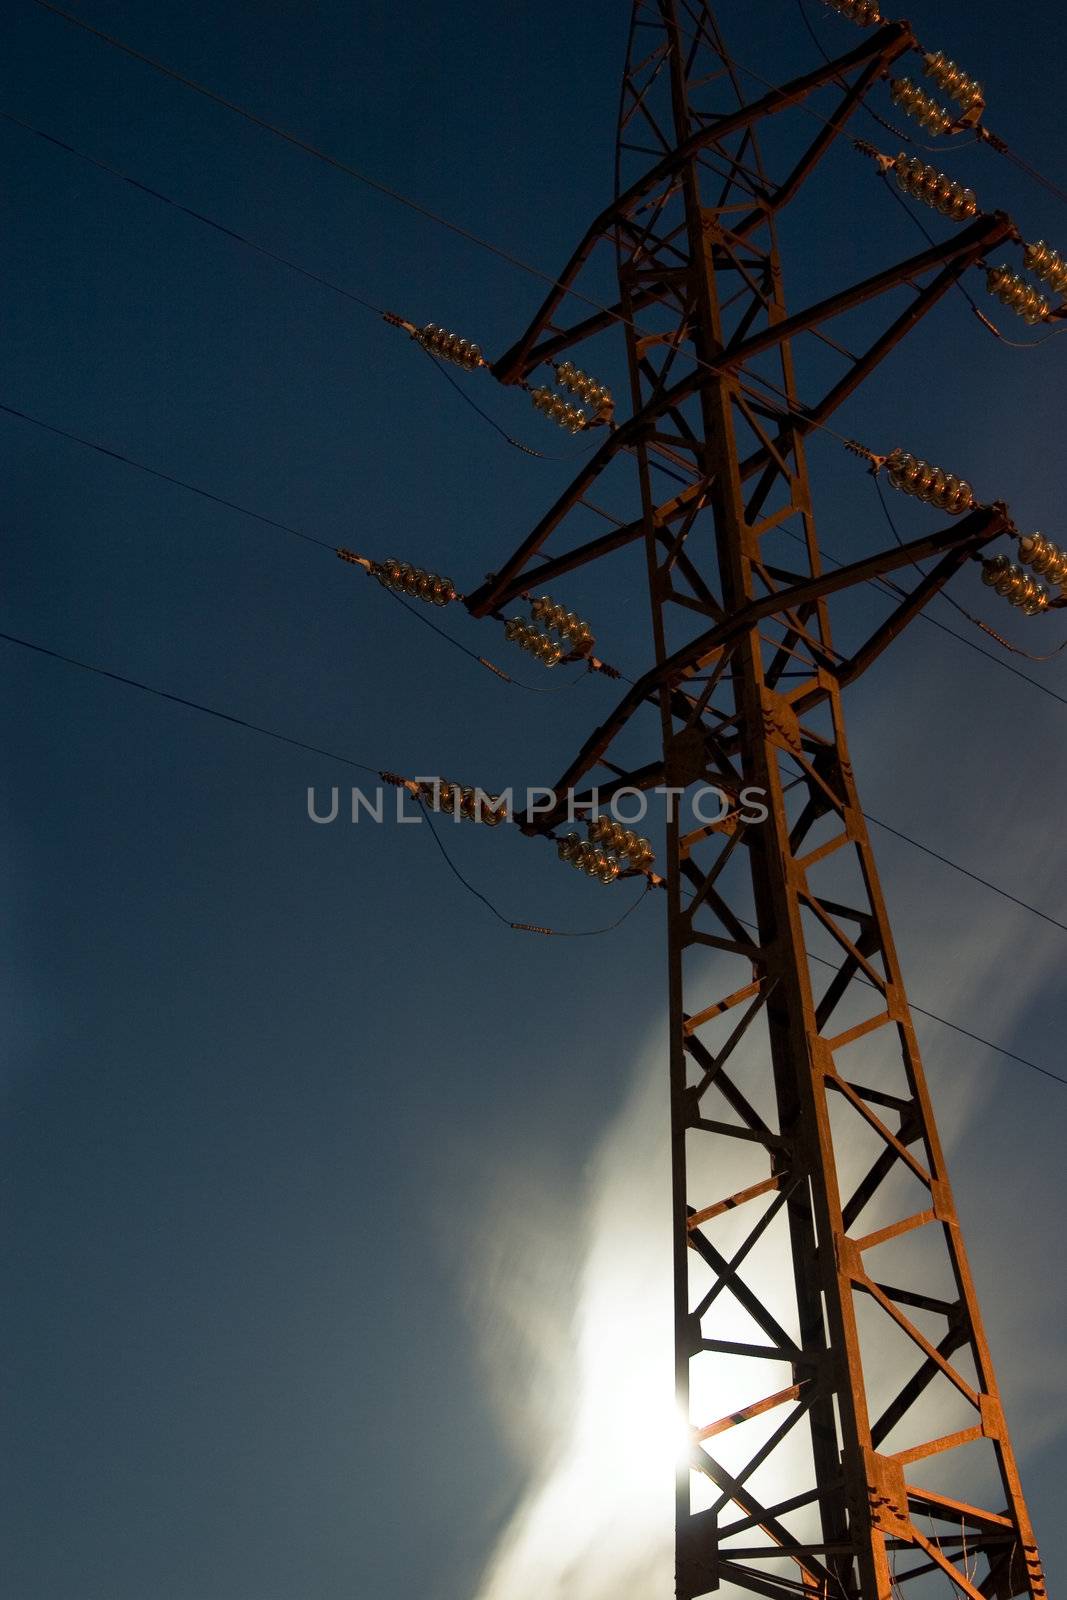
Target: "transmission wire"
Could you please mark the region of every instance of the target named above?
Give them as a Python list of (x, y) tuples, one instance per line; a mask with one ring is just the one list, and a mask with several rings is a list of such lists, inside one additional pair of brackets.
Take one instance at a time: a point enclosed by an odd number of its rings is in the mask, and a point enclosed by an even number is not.
[[(267, 516), (187, 481), (138, 461), (124, 453), (56, 426), (8, 404), (0, 401), (0, 413), (4, 413), (174, 486), (180, 487), (209, 501), (336, 554), (337, 546), (288, 524)], [(554, 688), (531, 685), (516, 678), (466, 646), (438, 626), (427, 616), (406, 604), (402, 597), (389, 590), (392, 596), (422, 622), (455, 647), (509, 685), (540, 694), (560, 692), (583, 680), (588, 674), (579, 675), (569, 684)]]
[[(338, 753), (318, 747), (239, 717), (76, 658), (6, 632), (0, 632), (0, 639), (92, 674), (119, 683), (297, 748), (335, 760), (381, 777), (386, 776), (381, 770)], [(1031, 1069), (1064, 1084), (1067, 1080), (1052, 1072), (987, 1040), (936, 1014), (913, 1005), (914, 1010)], [(507, 923), (516, 930), (546, 933), (556, 936), (584, 937), (612, 931), (643, 902), (647, 890), (642, 890), (641, 895), (616, 922), (602, 929), (582, 930), (572, 934), (523, 923)], [(508, 920), (485, 899), (486, 904), (501, 921)], [(467, 888), (481, 900), (486, 898), (461, 878)], [(830, 966), (835, 964), (813, 954), (812, 959)], [(754, 925), (739, 919), (749, 930), (759, 932)], [(443, 854), (447, 856), (434, 829), (434, 835)], [(461, 877), (453, 863), (449, 863), (456, 875)]]

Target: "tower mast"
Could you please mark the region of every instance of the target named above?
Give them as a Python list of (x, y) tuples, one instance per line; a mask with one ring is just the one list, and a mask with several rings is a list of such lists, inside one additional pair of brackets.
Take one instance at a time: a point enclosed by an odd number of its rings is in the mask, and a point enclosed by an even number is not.
[[(677, 1596), (687, 1600), (724, 1588), (759, 1595), (881, 1600), (949, 1579), (960, 1594), (996, 1600), (1046, 1595), (845, 737), (841, 695), (963, 564), (1009, 524), (1003, 505), (981, 506), (916, 544), (826, 572), (821, 564), (803, 445), (967, 270), (1013, 229), (1003, 213), (982, 214), (947, 240), (790, 314), (774, 227), (876, 81), (917, 44), (907, 23), (878, 24), (854, 50), (790, 83), (746, 97), (709, 9), (690, 0), (636, 0), (623, 86), (615, 200), (591, 225), (525, 334), (493, 367), (510, 384), (617, 325), (625, 339), (632, 407), (525, 541), (467, 602), (474, 615), (497, 614), (515, 596), (643, 540), (656, 657), (557, 782), (560, 796), (597, 773), (615, 736), (646, 703), (658, 706), (662, 739), (647, 764), (598, 784), (601, 806), (623, 787), (716, 788), (728, 798), (724, 817), (692, 825), (678, 804), (668, 830), (669, 1045), (677, 1391), (695, 1432), (677, 1483)], [(908, 302), (813, 403), (796, 394), (792, 340), (903, 286)], [(836, 650), (828, 621), (829, 596), (927, 555), (938, 561), (857, 651)], [(630, 459), (637, 465), (640, 515), (582, 546), (558, 532), (600, 478)], [(568, 325), (563, 298), (603, 239), (617, 250), (618, 304)], [(833, 86), (835, 106), (801, 122), (802, 144), (781, 178), (770, 178), (759, 153), (758, 128)], [(765, 794), (765, 821), (745, 809), (745, 790)], [(729, 1374), (729, 1405), (701, 1412)]]

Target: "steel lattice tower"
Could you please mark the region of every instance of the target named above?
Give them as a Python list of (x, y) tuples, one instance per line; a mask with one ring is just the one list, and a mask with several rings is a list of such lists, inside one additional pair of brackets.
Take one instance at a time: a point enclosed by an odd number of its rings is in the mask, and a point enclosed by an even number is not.
[[(615, 201), (595, 219), (526, 333), (492, 370), (509, 384), (615, 326), (626, 342), (633, 405), (514, 554), (467, 602), (474, 615), (496, 615), (513, 597), (643, 540), (656, 658), (558, 780), (558, 794), (601, 772), (600, 805), (622, 787), (714, 785), (735, 801), (724, 820), (686, 832), (673, 820), (668, 839), (670, 1077), (677, 1389), (686, 1408), (696, 1364), (731, 1363), (751, 1399), (729, 1415), (696, 1415), (692, 1465), (678, 1469), (676, 1590), (681, 1600), (716, 1591), (876, 1600), (950, 1580), (960, 1594), (997, 1600), (1046, 1596), (845, 739), (841, 694), (976, 551), (1008, 526), (1004, 506), (981, 507), (927, 538), (824, 573), (812, 512), (803, 444), (963, 274), (1013, 228), (1004, 214), (983, 214), (942, 243), (789, 315), (774, 227), (876, 80), (917, 43), (906, 23), (881, 24), (847, 55), (747, 100), (709, 11), (694, 0), (636, 0), (622, 94)], [(790, 340), (891, 291), (907, 296), (880, 334), (817, 399), (797, 397)], [(927, 556), (937, 562), (858, 650), (835, 651), (828, 622), (828, 597)], [(641, 514), (582, 544), (560, 530), (605, 474), (632, 459), (637, 464)], [(565, 294), (604, 240), (617, 249), (618, 304), (566, 323)], [(663, 742), (646, 763), (628, 771), (607, 759), (612, 741), (647, 703), (659, 707)], [(797, 150), (778, 179), (764, 169), (756, 132), (770, 116), (797, 123)], [(740, 796), (748, 785), (767, 791), (768, 820), (746, 824)], [(793, 114), (816, 88), (838, 97), (821, 121)], [(761, 1249), (780, 1235), (776, 1271), (757, 1271)], [(736, 1231), (728, 1252), (716, 1239), (724, 1218)], [(561, 812), (525, 824), (545, 832)]]

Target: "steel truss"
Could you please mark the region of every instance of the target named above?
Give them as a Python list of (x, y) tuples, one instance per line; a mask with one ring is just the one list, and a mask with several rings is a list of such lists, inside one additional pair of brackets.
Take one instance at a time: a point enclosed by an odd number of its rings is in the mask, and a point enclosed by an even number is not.
[[(933, 1577), (975, 1600), (1046, 1596), (874, 861), (849, 762), (840, 696), (974, 552), (1009, 525), (1003, 506), (983, 507), (931, 537), (827, 573), (821, 568), (803, 444), (982, 255), (1014, 231), (1007, 216), (983, 215), (949, 239), (790, 315), (784, 301), (774, 222), (845, 128), (864, 92), (916, 43), (906, 23), (885, 24), (841, 58), (746, 103), (711, 14), (695, 0), (637, 0), (619, 115), (617, 199), (594, 221), (525, 334), (493, 370), (510, 383), (617, 324), (626, 340), (633, 405), (522, 544), (467, 602), (475, 615), (495, 614), (515, 596), (644, 540), (656, 659), (560, 777), (559, 792), (608, 772), (601, 799), (621, 787), (714, 785), (732, 799), (724, 819), (686, 832), (677, 817), (668, 835), (671, 1111), (677, 1391), (697, 1431), (677, 1484), (677, 1594), (684, 1600), (716, 1590), (856, 1600), (923, 1594)], [(796, 394), (791, 341), (842, 314), (892, 292), (907, 299), (864, 352), (842, 352), (845, 372), (806, 408)], [(862, 647), (842, 655), (830, 638), (829, 596), (931, 555), (938, 561)], [(641, 515), (586, 543), (565, 542), (562, 525), (621, 455), (637, 462)], [(603, 240), (617, 249), (618, 304), (571, 324), (560, 321), (565, 294)], [(755, 131), (820, 91), (823, 122), (797, 116), (802, 143), (781, 182), (767, 177)], [(612, 741), (646, 702), (659, 706), (663, 745), (648, 765), (624, 772), (607, 758)], [(696, 1415), (706, 1370), (730, 1379), (721, 1415)], [(745, 821), (742, 791), (766, 791), (767, 820)]]

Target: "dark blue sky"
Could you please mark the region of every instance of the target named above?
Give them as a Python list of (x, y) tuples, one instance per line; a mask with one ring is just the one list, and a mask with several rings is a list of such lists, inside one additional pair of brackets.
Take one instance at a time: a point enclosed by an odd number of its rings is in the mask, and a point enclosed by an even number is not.
[[(5, 1332), (8, 1375), (2, 1566), (12, 1600), (466, 1599), (566, 1423), (541, 1396), (568, 1394), (567, 1325), (588, 1235), (587, 1203), (616, 1112), (662, 1042), (662, 908), (649, 904), (608, 939), (547, 940), (507, 932), (448, 874), (425, 828), (311, 825), (305, 790), (360, 781), (350, 769), (2, 644), (6, 750)], [(421, 562), (472, 588), (550, 503), (572, 468), (512, 451), (382, 321), (5, 122), (4, 358), (0, 400), (327, 541)], [(552, 697), (513, 691), (408, 618), (358, 572), (324, 551), (3, 416), (5, 630), (370, 764), (500, 785), (550, 782), (614, 698), (602, 679)], [(87, 0), (78, 14), (549, 271), (609, 195), (626, 4), (166, 4)], [(536, 281), (104, 46), (25, 0), (6, 14), (3, 109), (413, 321), (438, 320), (497, 352), (519, 332), (541, 294)], [(850, 744), (868, 809), (1063, 920), (1064, 704), (921, 622), (852, 696)], [(1051, 1583), (1067, 1575), (1062, 1493), (1067, 1451), (1062, 1357), (1063, 1089), (928, 1022), (922, 1040), (954, 1155), (953, 1176)], [(1067, 341), (1018, 351), (993, 340), (954, 296), (841, 415), (841, 427), (881, 450), (903, 443), (1009, 501), (1020, 524), (1064, 541), (1062, 407)], [(877, 841), (914, 1001), (1054, 1070), (1062, 1070), (1064, 934), (886, 836)], [(993, 0), (924, 2), (915, 24), (987, 83), (989, 124), (1063, 183), (1062, 54), (1033, 47), (1054, 8), (1028, 7), (1025, 35)], [(788, 291), (797, 305), (922, 244), (862, 164), (842, 149), (783, 227)], [(629, 891), (600, 889), (508, 830), (447, 830), (458, 866), (512, 918), (568, 929), (610, 922)], [(835, 554), (859, 555), (886, 542), (869, 482), (830, 439), (811, 447), (821, 532)], [(640, 561), (560, 588), (623, 668), (648, 659)], [(719, 8), (739, 57), (770, 77), (806, 68), (814, 54), (792, 0)], [(1065, 249), (1067, 206), (981, 149), (954, 158), (982, 199)], [(577, 448), (511, 394), (472, 378), (469, 390), (520, 439), (566, 458)], [(1053, 648), (1064, 626), (995, 607), (969, 574), (953, 592), (1035, 650)], [(449, 611), (451, 631), (533, 683), (553, 683), (498, 636)], [(532, 1351), (502, 1309), (534, 1286), (554, 1332)], [(510, 1372), (529, 1448), (517, 1448), (499, 1404), (499, 1369)], [(813, 5), (828, 47), (855, 42), (847, 25)], [(841, 619), (843, 637), (882, 613), (866, 594)], [(1021, 670), (1065, 696), (1063, 661)], [(917, 505), (896, 506), (907, 531), (929, 526)], [(606, 344), (606, 376), (619, 382), (621, 352)]]

